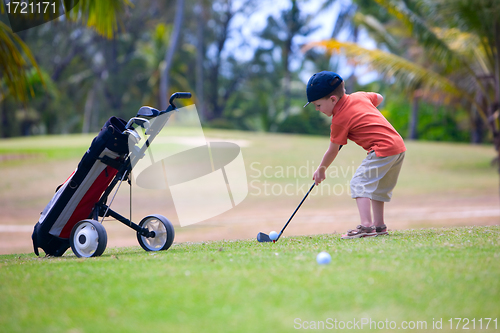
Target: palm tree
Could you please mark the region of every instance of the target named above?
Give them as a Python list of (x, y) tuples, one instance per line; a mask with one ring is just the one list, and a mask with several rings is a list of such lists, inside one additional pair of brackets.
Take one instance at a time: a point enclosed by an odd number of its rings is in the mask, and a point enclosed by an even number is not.
[(284, 105), (283, 109), (286, 118), (289, 114), (291, 95), (290, 87), (292, 79), (292, 75), (290, 65), (296, 46), (294, 40), (297, 36), (306, 36), (313, 32), (316, 28), (309, 25), (312, 20), (311, 14), (306, 16), (301, 13), (296, 0), (292, 0), (290, 9), (286, 9), (282, 11), (280, 17), (277, 19), (272, 16), (268, 16), (267, 25), (260, 35), (261, 38), (272, 42), (272, 48), (280, 47), (281, 55), (282, 68), (284, 79), (283, 85)]
[[(146, 66), (146, 70), (144, 74), (148, 77), (148, 91), (143, 95), (142, 104), (147, 105), (155, 105), (159, 103), (164, 99), (164, 103), (168, 103), (169, 92), (164, 93), (159, 91), (175, 84), (175, 89), (190, 90), (190, 84), (185, 75), (178, 74), (183, 72), (179, 67), (179, 63), (173, 61), (173, 55), (170, 51), (172, 46), (170, 42), (174, 27), (163, 23), (159, 23), (147, 34), (149, 38), (138, 41), (135, 50), (134, 55), (143, 60)], [(164, 77), (165, 68), (169, 68), (168, 74), (168, 78)], [(172, 62), (169, 66), (164, 58), (168, 54), (168, 61)], [(162, 76), (169, 81), (161, 84)]]
[(182, 25), (184, 18), (184, 0), (177, 0), (177, 6), (174, 24), (170, 40), (170, 44), (167, 51), (165, 52), (164, 61), (164, 67), (161, 73), (160, 84), (160, 106), (163, 110), (168, 107), (169, 89), (169, 74), (172, 67), (174, 56), (179, 43), (180, 36)]
[[(35, 67), (39, 72), (39, 68), (35, 59), (27, 45), (5, 24), (0, 21), (0, 83), (0, 101), (2, 101), (8, 94), (17, 100), (24, 102), (28, 100), (28, 92), (32, 91), (27, 79), (27, 70), (31, 67)], [(80, 21), (84, 24), (94, 29), (100, 34), (111, 39), (118, 30), (119, 18), (120, 14), (124, 11), (126, 6), (133, 5), (127, 0), (108, 0), (104, 1), (90, 0), (79, 0), (76, 4), (71, 0), (66, 0), (62, 2), (64, 7), (69, 10), (65, 11), (65, 15), (68, 20), (75, 21)], [(4, 5), (2, 1), (1, 8), (1, 14), (5, 13)], [(38, 76), (42, 77), (41, 72)]]
[[(0, 103), (3, 103), (5, 98), (9, 96), (18, 101), (22, 102), (25, 109), (28, 101), (34, 97), (33, 74), (31, 67), (35, 69), (41, 84), (47, 92), (53, 91), (52, 83), (47, 75), (43, 75), (31, 51), (18, 35), (14, 34), (8, 26), (0, 22)], [(105, 1), (89, 0), (64, 0), (62, 4), (66, 22), (75, 21), (93, 29), (100, 35), (110, 39), (119, 31), (120, 17), (127, 7), (133, 4), (128, 0), (109, 0)], [(94, 88), (89, 91), (87, 98), (85, 115), (89, 118), (93, 103), (96, 81)], [(5, 110), (2, 111), (0, 128), (9, 128), (11, 124)], [(26, 17), (36, 23), (37, 17)], [(1, 13), (5, 12), (3, 1), (1, 7)], [(56, 71), (52, 76), (56, 77), (61, 73)], [(86, 120), (84, 127), (89, 124)], [(72, 56), (67, 59), (71, 60)]]
[[(234, 20), (240, 17), (247, 17), (254, 12), (257, 1), (253, 0), (238, 1), (232, 0), (227, 0), (207, 1), (198, 1), (203, 10), (203, 16), (198, 18), (198, 23), (204, 24), (204, 32), (197, 35), (198, 52), (203, 52), (203, 61), (201, 61), (202, 54), (199, 53), (198, 68), (203, 68), (203, 74), (206, 78), (204, 96), (204, 100), (207, 106), (201, 106), (206, 110), (203, 113), (205, 120), (219, 122), (223, 117), (226, 110), (227, 101), (243, 79), (247, 76), (248, 72), (239, 70), (235, 64), (239, 65), (232, 54), (227, 55), (227, 46), (233, 35), (241, 33), (238, 27), (233, 24)], [(195, 29), (200, 29), (199, 24)], [(201, 82), (198, 87), (201, 88)]]

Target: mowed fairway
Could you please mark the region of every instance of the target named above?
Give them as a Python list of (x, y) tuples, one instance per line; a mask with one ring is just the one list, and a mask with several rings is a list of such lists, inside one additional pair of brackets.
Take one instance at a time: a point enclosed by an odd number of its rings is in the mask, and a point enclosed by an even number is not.
[[(280, 230), (312, 183), (311, 176), (328, 145), (328, 138), (323, 137), (206, 130), (207, 139), (234, 141), (242, 147), (249, 185), (248, 197), (235, 208), (205, 222), (180, 228), (169, 192), (133, 188), (133, 220), (137, 222), (146, 215), (159, 212), (172, 220), (176, 228), (176, 243), (169, 251), (158, 253), (145, 252), (137, 244), (135, 233), (115, 221), (104, 221), (109, 238), (108, 247), (101, 258), (78, 259), (69, 251), (61, 258), (37, 258), (31, 251), (31, 232), (40, 212), (53, 195), (55, 188), (71, 174), (94, 136), (79, 136), (27, 138), (0, 141), (0, 211), (0, 319), (0, 332), (284, 332), (315, 328), (390, 331), (411, 328), (428, 331), (450, 332), (465, 329), (479, 331), (500, 329), (500, 243), (498, 177), (490, 162), (494, 155), (493, 147), (441, 143), (407, 142), (408, 152), (393, 200), (386, 208), (387, 223), (392, 233), (388, 237), (343, 241), (338, 234), (358, 224), (357, 207), (348, 192), (348, 181), (365, 155), (363, 150), (351, 143), (344, 147), (327, 174), (327, 180), (311, 194), (277, 244), (259, 244), (254, 238), (259, 231)], [(112, 206), (127, 217), (129, 209), (129, 185), (123, 184)], [(332, 254), (332, 263), (319, 266), (314, 259), (321, 250)]]
[[(442, 332), (456, 332), (457, 318), (467, 319), (469, 331), (485, 331), (487, 321), (489, 331), (498, 331), (500, 287), (498, 277), (500, 273), (500, 228), (496, 226), (396, 231), (391, 236), (345, 242), (336, 235), (287, 237), (274, 244), (259, 244), (253, 240), (239, 241), (217, 241), (204, 243), (175, 245), (167, 252), (147, 253), (137, 247), (111, 248), (100, 258), (80, 259), (70, 255), (59, 258), (37, 259), (32, 254), (0, 256), (0, 326), (3, 332), (290, 332), (298, 328), (341, 328), (357, 326), (354, 330), (403, 331), (404, 327), (418, 327), (423, 331), (433, 331), (432, 326), (442, 321)], [(323, 249), (332, 255), (332, 262), (325, 266), (317, 265), (315, 255)]]

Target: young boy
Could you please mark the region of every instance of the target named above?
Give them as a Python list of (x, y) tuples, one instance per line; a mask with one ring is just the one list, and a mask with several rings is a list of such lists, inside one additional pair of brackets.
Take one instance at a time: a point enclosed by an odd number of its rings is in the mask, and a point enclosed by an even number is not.
[(358, 92), (351, 94), (346, 94), (343, 80), (337, 73), (323, 71), (313, 75), (307, 83), (307, 94), (308, 104), (313, 103), (318, 111), (332, 118), (330, 141), (330, 145), (312, 178), (318, 186), (325, 178), (326, 170), (337, 156), (341, 145), (346, 145), (348, 138), (365, 149), (368, 153), (350, 182), (351, 196), (356, 199), (361, 221), (360, 225), (355, 229), (348, 231), (341, 239), (347, 239), (381, 235), (387, 235), (387, 228), (384, 221), (384, 203), (390, 201), (404, 158), (406, 149), (402, 138), (394, 128), (376, 108), (383, 100), (382, 96), (376, 93)]

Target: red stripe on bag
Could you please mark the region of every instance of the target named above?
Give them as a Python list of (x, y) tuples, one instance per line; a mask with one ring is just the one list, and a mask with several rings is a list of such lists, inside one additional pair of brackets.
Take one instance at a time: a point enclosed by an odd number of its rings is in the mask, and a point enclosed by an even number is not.
[(95, 205), (99, 200), (101, 196), (108, 186), (118, 171), (108, 165), (98, 176), (81, 200), (63, 228), (59, 236), (62, 238), (70, 238), (71, 231), (75, 224), (82, 220), (87, 219)]
[(63, 185), (67, 182), (68, 182), (69, 178), (70, 180), (72, 176), (73, 178), (73, 174), (74, 175), (76, 171), (73, 171), (70, 176), (66, 179), (66, 181), (64, 181), (62, 185)]

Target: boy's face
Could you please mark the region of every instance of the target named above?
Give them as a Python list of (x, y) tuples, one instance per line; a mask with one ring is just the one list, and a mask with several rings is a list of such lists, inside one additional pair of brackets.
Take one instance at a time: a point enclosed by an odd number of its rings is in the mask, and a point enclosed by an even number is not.
[(330, 117), (333, 113), (333, 109), (337, 102), (337, 97), (335, 96), (331, 96), (329, 97), (320, 99), (312, 102), (313, 105), (315, 106), (316, 110), (321, 112), (327, 116)]

